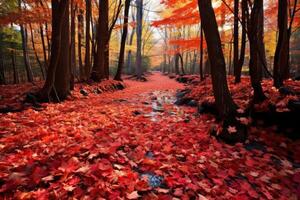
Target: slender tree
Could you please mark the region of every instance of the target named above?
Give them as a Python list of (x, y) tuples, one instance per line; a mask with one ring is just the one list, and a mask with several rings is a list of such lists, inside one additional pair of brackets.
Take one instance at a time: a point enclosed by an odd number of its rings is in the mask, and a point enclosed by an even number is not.
[(105, 70), (107, 62), (105, 61), (107, 58), (107, 53), (109, 50), (108, 44), (109, 38), (109, 29), (108, 25), (109, 11), (109, 1), (107, 0), (99, 0), (99, 16), (98, 23), (96, 40), (97, 44), (97, 48), (96, 53), (94, 57), (94, 63), (93, 70), (91, 76), (91, 77), (94, 81), (98, 82), (105, 78), (106, 78)]
[(239, 0), (234, 0), (234, 29), (233, 46), (234, 56), (233, 63), (234, 71), (237, 71), (239, 66), (239, 20), (238, 22), (239, 14)]
[(208, 54), (211, 65), (211, 71), (213, 88), (216, 105), (219, 115), (222, 118), (228, 117), (232, 115), (236, 112), (237, 107), (232, 98), (229, 91), (226, 78), (226, 72), (225, 59), (222, 50), (221, 41), (215, 16), (211, 0), (198, 0), (200, 15), (203, 28), (207, 45)]
[(70, 33), (69, 28), (69, 0), (51, 0), (52, 8), (52, 24), (51, 51), (51, 55), (47, 77), (43, 88), (39, 91), (38, 96), (39, 100), (43, 101), (47, 101), (51, 100), (60, 101), (66, 99), (69, 94), (70, 90), (70, 83), (69, 52), (70, 48), (69, 47), (70, 43), (69, 38)]
[(91, 66), (91, 49), (90, 45), (91, 39), (90, 31), (91, 21), (92, 3), (91, 0), (86, 0), (86, 35), (85, 42), (86, 46), (85, 53), (85, 69), (84, 71), (85, 75), (85, 79), (88, 79), (90, 74)]
[(136, 73), (137, 79), (141, 79), (142, 77), (142, 35), (143, 17), (143, 0), (136, 0), (137, 14), (136, 16), (137, 20), (136, 26), (137, 42), (136, 60)]
[(250, 46), (250, 61), (249, 65), (251, 81), (252, 86), (254, 91), (254, 95), (253, 99), (254, 103), (260, 102), (264, 100), (266, 98), (263, 91), (261, 84), (262, 78), (262, 68), (265, 63), (262, 52), (263, 48), (262, 49), (263, 38), (261, 34), (262, 34), (262, 27), (260, 27), (261, 23), (260, 22), (262, 18), (263, 14), (263, 0), (255, 0), (253, 6), (251, 13), (251, 16), (248, 23), (248, 35)]
[(128, 21), (130, 5), (131, 0), (127, 0), (125, 1), (124, 18), (123, 30), (122, 33), (121, 44), (119, 56), (118, 67), (116, 75), (114, 79), (117, 80), (122, 80), (121, 77), (122, 72), (124, 64), (124, 58), (125, 50), (126, 40), (128, 32)]

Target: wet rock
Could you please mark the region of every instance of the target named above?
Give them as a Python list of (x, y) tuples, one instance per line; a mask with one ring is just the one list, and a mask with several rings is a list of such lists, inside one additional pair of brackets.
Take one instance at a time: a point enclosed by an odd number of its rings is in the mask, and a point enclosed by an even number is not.
[(184, 98), (178, 98), (175, 102), (174, 104), (179, 106), (182, 105), (187, 105), (192, 99), (191, 98), (187, 98), (183, 97)]
[(198, 106), (198, 102), (194, 100), (190, 100), (192, 101), (189, 101), (187, 105), (193, 107), (197, 107)]
[(89, 95), (87, 91), (83, 89), (80, 89), (80, 93), (84, 96), (88, 96)]
[(134, 116), (137, 116), (142, 114), (142, 112), (140, 111), (136, 110), (132, 112)]
[(176, 97), (178, 98), (182, 98), (186, 95), (190, 93), (192, 91), (189, 89), (184, 89), (186, 90), (182, 90), (178, 92), (177, 91)]

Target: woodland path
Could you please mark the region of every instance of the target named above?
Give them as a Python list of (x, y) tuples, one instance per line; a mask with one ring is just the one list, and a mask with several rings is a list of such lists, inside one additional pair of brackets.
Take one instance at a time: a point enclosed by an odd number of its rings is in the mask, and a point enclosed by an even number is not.
[(121, 91), (99, 95), (91, 93), (86, 98), (77, 91), (73, 94), (73, 99), (60, 104), (48, 104), (44, 110), (40, 111), (29, 109), (19, 113), (0, 114), (0, 196), (19, 198), (55, 198), (64, 199), (71, 196), (78, 198), (85, 196), (87, 200), (99, 197), (114, 199), (119, 196), (135, 199), (140, 196), (146, 199), (172, 199), (171, 197), (185, 198), (216, 199), (296, 199), (300, 192), (299, 144), (265, 130), (251, 128), (249, 141), (245, 145), (239, 144), (232, 146), (221, 143), (209, 135), (209, 130), (215, 122), (212, 116), (204, 115), (200, 116), (196, 114), (196, 109), (189, 107), (178, 107), (173, 104), (176, 90), (184, 86), (158, 73), (154, 73), (146, 83), (126, 80), (127, 89)]

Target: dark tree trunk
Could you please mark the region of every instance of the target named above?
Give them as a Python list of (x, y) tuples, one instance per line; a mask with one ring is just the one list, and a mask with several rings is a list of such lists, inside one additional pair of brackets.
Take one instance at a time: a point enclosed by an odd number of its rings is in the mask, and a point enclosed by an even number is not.
[(246, 20), (246, 12), (248, 12), (248, 7), (247, 0), (242, 0), (242, 35), (241, 48), (240, 52), (240, 56), (237, 68), (233, 69), (236, 71), (234, 71), (235, 79), (235, 83), (240, 83), (241, 81), (241, 76), (242, 68), (244, 64), (245, 57), (246, 39), (247, 35), (246, 26), (247, 21)]
[(179, 53), (178, 55), (180, 59), (181, 69), (181, 73), (182, 71), (181, 75), (185, 75), (184, 64), (183, 58), (181, 54)]
[(175, 74), (178, 75), (180, 74), (179, 65), (180, 54), (178, 52), (175, 56), (175, 63), (174, 64)]
[(2, 42), (3, 44), (3, 36), (1, 28), (0, 29), (0, 85), (2, 84), (6, 84), (5, 75), (4, 62), (3, 47)]
[[(87, 72), (87, 66), (83, 67), (82, 52), (82, 46), (83, 28), (84, 24), (83, 23), (83, 10), (80, 10), (78, 16), (78, 59), (79, 65), (80, 79), (83, 80), (81, 79), (87, 80), (89, 76), (90, 70), (90, 55), (87, 57), (89, 58), (88, 60), (89, 64), (88, 62), (89, 67)], [(91, 53), (89, 52), (88, 52), (89, 54)], [(89, 40), (88, 43), (90, 42)], [(89, 46), (89, 44), (87, 45)], [(91, 47), (87, 47), (89, 48)]]
[(263, 101), (266, 97), (265, 96), (261, 85), (262, 77), (262, 67), (263, 63), (262, 55), (260, 50), (262, 50), (261, 43), (264, 41), (259, 41), (263, 39), (261, 36), (260, 23), (260, 22), (263, 10), (263, 0), (255, 0), (254, 3), (251, 14), (251, 17), (248, 24), (248, 35), (250, 46), (250, 62), (249, 67), (250, 71), (251, 83), (254, 90), (254, 94), (253, 101), (255, 103)]
[(97, 45), (96, 55), (94, 57), (94, 63), (93, 70), (90, 78), (99, 83), (102, 79), (106, 78), (106, 74), (105, 69), (108, 66), (105, 66), (108, 53), (107, 53), (109, 50), (107, 44), (108, 39), (109, 35), (108, 24), (108, 14), (109, 4), (108, 0), (99, 0), (99, 16), (96, 39)]
[(69, 37), (69, 10), (68, 8), (69, 4), (69, 0), (62, 0), (60, 1), (56, 0), (52, 0), (52, 30), (51, 55), (48, 73), (45, 84), (38, 94), (38, 98), (42, 101), (47, 101), (52, 100), (60, 101), (66, 99), (70, 91), (70, 81), (69, 58), (69, 44), (70, 46)]
[(11, 50), (11, 54), (12, 64), (13, 70), (14, 84), (18, 84), (19, 82), (19, 78), (18, 71), (16, 67), (16, 60), (15, 51), (13, 50)]
[(136, 26), (137, 40), (137, 44), (136, 61), (136, 74), (138, 79), (141, 79), (142, 75), (142, 38), (143, 14), (143, 0), (136, 0), (137, 12), (137, 22)]
[(122, 72), (124, 64), (124, 58), (125, 50), (126, 40), (128, 32), (128, 21), (130, 5), (131, 0), (126, 0), (125, 3), (124, 18), (124, 22), (122, 35), (121, 42), (120, 52), (119, 56), (118, 67), (116, 75), (114, 79), (117, 80), (122, 80), (121, 77)]
[(234, 0), (234, 39), (233, 49), (234, 53), (233, 64), (234, 71), (238, 71), (239, 65), (239, 32), (239, 20), (238, 22), (239, 14), (239, 0)]
[(86, 36), (85, 40), (86, 44), (85, 59), (85, 75), (85, 80), (87, 80), (89, 78), (91, 69), (91, 55), (90, 50), (91, 52), (90, 44), (91, 38), (90, 33), (91, 17), (92, 7), (91, 0), (86, 0)]
[[(130, 50), (132, 49), (128, 50), (127, 55), (127, 64), (128, 74), (133, 74), (132, 59), (132, 50)], [(129, 46), (132, 46), (133, 44), (134, 35), (136, 31), (135, 26), (134, 26), (131, 33), (129, 41)], [(135, 22), (135, 18), (133, 13), (132, 18), (133, 22)]]
[(31, 38), (32, 48), (35, 54), (35, 56), (40, 68), (43, 80), (44, 78), (45, 80), (45, 74), (43, 66), (39, 58), (38, 54), (36, 50), (34, 39), (34, 35), (33, 30), (31, 24), (29, 25), (30, 29)]
[(27, 75), (27, 79), (29, 82), (33, 82), (33, 74), (29, 60), (27, 45), (26, 31), (25, 29), (27, 29), (22, 25), (20, 25), (21, 31), (22, 42), (23, 56), (25, 67)]
[(203, 52), (204, 54), (203, 50), (204, 50), (203, 46), (204, 42), (203, 31), (202, 23), (201, 25), (200, 30), (200, 60), (199, 64), (200, 80), (202, 81), (204, 80), (203, 67), (203, 55), (204, 57)]
[(207, 45), (209, 59), (211, 63), (211, 67), (212, 81), (215, 100), (219, 116), (223, 119), (228, 116), (234, 115), (237, 107), (232, 98), (229, 91), (226, 78), (226, 68), (224, 56), (222, 50), (221, 41), (215, 16), (211, 0), (198, 0), (199, 9), (201, 18), (201, 21), (204, 32)]
[(40, 33), (42, 44), (43, 51), (44, 61), (44, 69), (47, 75), (48, 65), (48, 61), (46, 49), (44, 34), (43, 26), (41, 24), (40, 26)]
[(73, 90), (74, 90), (75, 79), (76, 63), (76, 59), (75, 36), (75, 25), (76, 7), (74, 1), (75, 0), (70, 0), (71, 20), (71, 26), (70, 33), (71, 31), (70, 48), (70, 55), (69, 53), (70, 65), (69, 63), (71, 77), (70, 78), (70, 89)]
[(288, 1), (286, 0), (279, 0), (278, 3), (278, 32), (279, 32), (277, 45), (276, 48), (274, 59), (274, 68), (273, 72), (274, 80), (274, 85), (277, 89), (283, 86), (284, 76), (284, 71), (281, 70), (283, 69), (289, 65), (289, 51), (288, 46), (289, 42), (288, 29)]

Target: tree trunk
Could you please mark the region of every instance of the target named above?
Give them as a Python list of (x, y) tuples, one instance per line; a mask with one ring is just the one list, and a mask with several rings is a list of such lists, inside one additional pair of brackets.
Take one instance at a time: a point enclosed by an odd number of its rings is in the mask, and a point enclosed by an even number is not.
[(180, 59), (181, 66), (181, 70), (182, 74), (180, 75), (185, 75), (184, 64), (183, 58), (181, 54), (179, 53), (178, 55)]
[(109, 4), (108, 0), (99, 0), (99, 18), (98, 22), (97, 35), (96, 39), (97, 45), (96, 55), (94, 57), (94, 64), (92, 73), (91, 77), (94, 81), (99, 82), (103, 79), (106, 78), (106, 73), (105, 68), (106, 68), (105, 64), (107, 64), (107, 61), (105, 61), (107, 58), (107, 53), (109, 50), (107, 44), (109, 35), (108, 24), (108, 14)]
[(242, 35), (241, 48), (240, 52), (240, 56), (239, 60), (238, 65), (235, 69), (234, 67), (235, 72), (234, 70), (235, 79), (235, 83), (240, 83), (241, 81), (241, 76), (242, 68), (244, 64), (245, 57), (246, 39), (247, 35), (246, 28), (246, 12), (248, 12), (248, 7), (247, 0), (242, 0)]
[(76, 65), (76, 61), (75, 42), (75, 23), (76, 7), (74, 1), (75, 0), (70, 0), (71, 20), (71, 26), (70, 33), (71, 31), (70, 47), (69, 60), (70, 58), (69, 64), (71, 77), (70, 82), (70, 89), (73, 90), (74, 90), (75, 78)]
[(283, 68), (288, 66), (289, 64), (289, 56), (288, 42), (289, 44), (288, 35), (288, 4), (287, 0), (279, 0), (278, 3), (278, 32), (279, 32), (277, 45), (276, 48), (274, 59), (274, 68), (273, 72), (274, 80), (274, 85), (277, 89), (283, 86), (284, 76), (283, 78), (284, 72), (285, 71), (282, 71)]
[(203, 55), (204, 57), (203, 52), (204, 54), (203, 49), (204, 51), (203, 47), (204, 43), (203, 30), (202, 24), (201, 22), (200, 33), (200, 60), (199, 64), (200, 80), (202, 81), (204, 80), (203, 67)]
[[(129, 49), (127, 55), (127, 64), (128, 74), (133, 74), (132, 59), (132, 51), (133, 50)], [(135, 26), (134, 26), (131, 33), (129, 41), (129, 46), (132, 46), (133, 44), (134, 35), (136, 31)], [(133, 22), (135, 22), (135, 18), (133, 13), (132, 18)]]
[(34, 39), (34, 35), (33, 30), (31, 24), (29, 24), (31, 37), (32, 48), (35, 54), (36, 59), (40, 67), (41, 72), (43, 80), (44, 78), (45, 80), (45, 74), (43, 66), (39, 58), (38, 54), (36, 50)]
[(70, 91), (70, 81), (69, 58), (69, 32), (69, 10), (68, 8), (69, 4), (69, 0), (52, 0), (52, 30), (51, 55), (48, 73), (45, 83), (43, 87), (38, 94), (39, 100), (44, 101), (48, 101), (53, 99), (59, 101), (66, 99)]
[(44, 34), (43, 26), (41, 24), (40, 27), (40, 33), (42, 44), (43, 51), (44, 61), (44, 69), (46, 73), (44, 74), (47, 74), (48, 68), (48, 61), (46, 49)]
[(128, 21), (130, 5), (131, 0), (126, 0), (125, 2), (124, 19), (123, 29), (122, 34), (121, 43), (120, 52), (119, 56), (118, 67), (116, 75), (114, 79), (117, 80), (122, 80), (121, 77), (122, 72), (124, 64), (124, 58), (125, 50), (126, 40), (128, 32)]
[(239, 14), (239, 0), (234, 0), (234, 39), (233, 49), (234, 53), (233, 64), (234, 71), (238, 71), (239, 65), (239, 32), (239, 20), (238, 22)]
[(90, 33), (91, 17), (92, 7), (91, 0), (86, 0), (86, 36), (85, 40), (86, 44), (85, 59), (85, 72), (84, 79), (87, 80), (89, 78), (91, 69), (91, 55), (90, 50), (91, 52), (90, 44), (91, 38)]
[(143, 14), (143, 0), (136, 0), (137, 12), (137, 22), (136, 26), (137, 40), (137, 44), (136, 61), (136, 71), (137, 79), (141, 79), (142, 75), (142, 51), (142, 38)]
[[(89, 76), (90, 70), (90, 55), (88, 55), (88, 62), (87, 64), (89, 65), (87, 69), (86, 65), (85, 67), (83, 67), (82, 52), (81, 48), (82, 46), (83, 28), (84, 27), (83, 16), (83, 10), (80, 10), (77, 19), (78, 17), (78, 59), (79, 65), (80, 79), (83, 80), (81, 79), (87, 80)], [(86, 44), (88, 47), (89, 48), (90, 48), (89, 43), (88, 45)], [(89, 41), (87, 41), (87, 43), (91, 42)], [(90, 54), (90, 52), (87, 53)], [(87, 59), (86, 57), (85, 59)]]
[(215, 16), (211, 0), (198, 0), (199, 9), (201, 18), (201, 21), (204, 32), (207, 45), (209, 59), (211, 63), (211, 67), (212, 81), (215, 100), (217, 109), (220, 117), (224, 119), (225, 117), (233, 115), (236, 111), (237, 107), (232, 98), (229, 91), (226, 78), (226, 70), (225, 59), (222, 50), (221, 41)]
[(262, 66), (263, 64), (260, 50), (262, 50), (261, 45), (262, 41), (261, 32), (259, 27), (262, 14), (263, 4), (263, 0), (255, 0), (254, 3), (251, 14), (251, 17), (248, 24), (248, 35), (250, 46), (250, 62), (249, 67), (250, 71), (251, 83), (254, 90), (254, 93), (253, 102), (256, 103), (263, 101), (266, 98), (263, 92), (262, 85), (261, 87), (262, 75)]
[(180, 54), (178, 52), (175, 56), (175, 63), (174, 64), (175, 74), (178, 75), (180, 74), (179, 65)]
[(5, 75), (4, 62), (3, 47), (2, 42), (3, 44), (3, 37), (2, 30), (0, 27), (0, 85), (5, 84), (6, 84)]
[(19, 84), (19, 78), (18, 71), (16, 67), (16, 60), (15, 51), (13, 50), (11, 50), (11, 54), (12, 64), (13, 70), (14, 84)]

